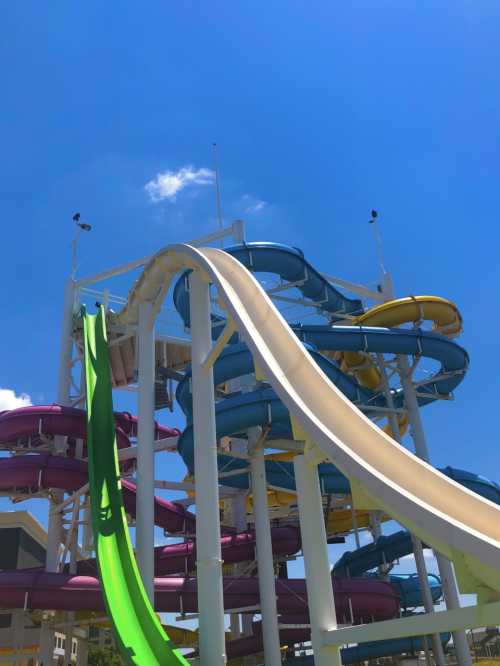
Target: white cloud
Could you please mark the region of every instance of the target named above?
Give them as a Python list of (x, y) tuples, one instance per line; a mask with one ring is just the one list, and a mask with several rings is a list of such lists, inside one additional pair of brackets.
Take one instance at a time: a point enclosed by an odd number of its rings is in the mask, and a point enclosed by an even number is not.
[(187, 188), (206, 186), (214, 183), (215, 175), (213, 171), (207, 168), (196, 169), (192, 166), (185, 166), (176, 171), (172, 171), (168, 170), (157, 174), (155, 178), (148, 182), (145, 186), (146, 191), (153, 202), (158, 202), (164, 200), (175, 201), (176, 195), (183, 190)]
[(259, 200), (254, 204), (246, 208), (245, 212), (250, 213), (256, 213), (262, 210), (267, 204), (265, 201)]
[(16, 408), (28, 406), (32, 404), (30, 396), (22, 392), (18, 397), (14, 391), (10, 389), (0, 388), (0, 411), (16, 409)]
[(249, 194), (245, 194), (242, 198), (245, 205), (245, 213), (257, 213), (269, 204), (265, 201), (257, 198)]

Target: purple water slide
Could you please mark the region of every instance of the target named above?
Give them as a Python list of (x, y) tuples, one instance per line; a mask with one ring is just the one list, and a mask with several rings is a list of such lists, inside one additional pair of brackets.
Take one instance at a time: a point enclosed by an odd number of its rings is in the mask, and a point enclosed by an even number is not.
[[(103, 611), (104, 605), (98, 579), (92, 576), (57, 574), (39, 571), (0, 573), (0, 607), (9, 608)], [(0, 459), (0, 490), (34, 492), (42, 488), (57, 488), (72, 492), (83, 486), (87, 479), (86, 462), (68, 457), (36, 454)], [(36, 441), (42, 435), (67, 435), (70, 454), (75, 440), (86, 438), (85, 411), (55, 405), (46, 407), (29, 407), (0, 414), (0, 446), (7, 448), (26, 438)], [(386, 582), (334, 578), (333, 582), (338, 616), (340, 622), (351, 621), (351, 609), (355, 621), (369, 621), (396, 617), (399, 612), (399, 597), (392, 585)], [(159, 612), (197, 612), (197, 584), (195, 578), (155, 578), (155, 607)], [(299, 623), (308, 623), (307, 600), (305, 580), (277, 580), (276, 589), (279, 613), (296, 614)], [(184, 543), (158, 548), (155, 553), (157, 569), (164, 573), (184, 571), (194, 568), (196, 559), (196, 545), (192, 540)], [(180, 505), (156, 497), (155, 504), (155, 523), (172, 533), (195, 531), (195, 516)], [(226, 609), (257, 606), (259, 602), (258, 580), (254, 578), (224, 578), (224, 599)], [(231, 563), (255, 558), (255, 534), (249, 533), (222, 536), (221, 543), (224, 562)], [(300, 550), (300, 534), (296, 527), (273, 528), (273, 547), (277, 554), (286, 555)], [(137, 433), (137, 420), (129, 414), (115, 414), (119, 448), (130, 446), (129, 437)], [(135, 483), (122, 480), (125, 510), (133, 515), (135, 510)], [(162, 438), (177, 435), (179, 431), (157, 425), (155, 437)], [(85, 562), (80, 567), (93, 567), (92, 562)]]
[[(105, 607), (98, 579), (93, 577), (41, 572), (5, 571), (0, 576), (0, 607), (8, 609), (73, 610), (104, 611)], [(390, 619), (399, 615), (399, 597), (392, 585), (383, 581), (358, 579), (341, 579), (333, 578), (336, 609), (339, 622), (351, 621), (351, 606), (355, 622)], [(155, 579), (155, 609), (159, 612), (197, 612), (197, 582), (195, 578), (168, 577)], [(301, 621), (308, 622), (306, 586), (304, 580), (294, 579), (277, 579), (276, 584), (278, 612), (300, 616)], [(254, 578), (223, 578), (225, 610), (259, 606), (258, 580)]]
[[(72, 492), (83, 486), (87, 480), (87, 466), (84, 461), (47, 454), (34, 454), (0, 459), (0, 491), (9, 492), (36, 492), (41, 489), (56, 488)], [(155, 548), (155, 570), (158, 576), (195, 570), (196, 546), (194, 541), (188, 541), (183, 543)], [(183, 506), (155, 497), (155, 520), (156, 524), (172, 533), (189, 531), (195, 533), (195, 515), (186, 510)], [(226, 564), (251, 560), (256, 557), (254, 532), (226, 535), (221, 538), (222, 555)], [(294, 526), (272, 528), (273, 549), (276, 555), (283, 556), (292, 555), (301, 549), (300, 531)], [(134, 483), (123, 479), (122, 484), (125, 510), (135, 516), (136, 489)], [(94, 560), (78, 562), (78, 573), (96, 575), (97, 571)]]
[[(253, 635), (231, 640), (226, 646), (227, 659), (237, 659), (249, 655), (259, 653), (264, 651), (262, 631), (262, 622), (256, 622), (252, 624)], [(309, 641), (311, 632), (309, 627), (295, 627), (293, 628), (282, 628), (279, 630), (280, 640), (280, 645), (284, 645)], [(303, 616), (295, 616), (281, 615), (279, 618), (279, 624), (304, 624), (308, 622), (307, 618)]]
[[(14, 410), (0, 412), (0, 446), (7, 448), (30, 438), (32, 444), (37, 442), (42, 434), (51, 437), (59, 435), (68, 437), (68, 457), (45, 456), (44, 460), (36, 461), (24, 456), (21, 463), (15, 463), (13, 458), (11, 467), (1, 461), (13, 476), (2, 472), (0, 483), (3, 490), (14, 488), (20, 490), (25, 489), (35, 492), (40, 488), (59, 488), (70, 492), (79, 489), (87, 480), (87, 467), (85, 462), (72, 458), (76, 439), (86, 440), (86, 411), (58, 405), (25, 407)], [(195, 515), (188, 511), (181, 505), (157, 498), (155, 500), (155, 523), (171, 533), (195, 532)], [(117, 440), (119, 448), (126, 448), (130, 446), (129, 437), (137, 435), (138, 419), (127, 412), (115, 412)], [(135, 484), (124, 479), (122, 482), (125, 510), (135, 516)], [(179, 435), (179, 430), (155, 423), (155, 439), (165, 439)], [(13, 480), (9, 486), (9, 477)], [(30, 476), (27, 470), (31, 470)]]
[[(76, 491), (87, 482), (87, 463), (81, 460), (48, 454), (34, 454), (0, 459), (0, 490), (7, 492), (12, 491), (33, 493), (42, 489), (55, 488), (71, 492)], [(155, 496), (155, 523), (170, 533), (195, 532), (195, 516), (181, 505)], [(136, 493), (136, 487), (134, 483), (124, 479), (122, 483), (125, 510), (131, 515), (135, 515)]]
[[(69, 437), (69, 455), (73, 453), (75, 439), (86, 440), (86, 411), (79, 409), (55, 404), (44, 406), (30, 406), (8, 411), (0, 412), (0, 446), (6, 448), (17, 445), (19, 440), (31, 438), (33, 443), (41, 442), (40, 436), (47, 435), (52, 437), (58, 435)], [(130, 446), (129, 438), (137, 435), (137, 429), (138, 419), (127, 412), (115, 412), (116, 431), (118, 447), (123, 448)], [(181, 433), (178, 429), (164, 426), (155, 421), (155, 439), (164, 439), (177, 436)]]
[[(335, 578), (333, 579), (337, 620), (339, 624), (346, 624), (375, 621), (389, 618), (390, 607), (385, 596), (386, 590), (382, 590), (377, 580), (343, 579), (344, 586), (340, 589)], [(310, 641), (311, 636), (310, 627), (301, 625), (308, 625), (310, 621), (308, 613), (292, 614), (286, 612), (279, 615), (279, 625), (280, 645)], [(228, 659), (235, 659), (264, 651), (262, 628), (262, 621), (252, 623), (252, 635), (234, 639), (227, 643), (226, 650)], [(352, 616), (350, 608), (345, 606), (345, 599), (350, 597), (352, 604)], [(373, 598), (364, 599), (362, 594), (373, 595)], [(355, 589), (359, 584), (363, 584), (363, 590)], [(360, 591), (360, 597), (355, 593)], [(286, 628), (282, 625), (291, 625)], [(377, 598), (378, 602), (373, 600)], [(196, 650), (193, 655), (197, 654)]]
[[(83, 486), (87, 479), (87, 466), (85, 462), (74, 458), (43, 454), (0, 459), (0, 491), (36, 492), (41, 489), (56, 488), (72, 492)], [(86, 437), (85, 412), (77, 409), (54, 405), (50, 406), (28, 407), (0, 413), (0, 445), (13, 445), (22, 438), (35, 437), (42, 433), (49, 436), (62, 435), (77, 439)], [(158, 575), (164, 575), (195, 570), (196, 546), (192, 540), (184, 543), (155, 548), (155, 570)], [(195, 515), (179, 504), (155, 497), (155, 524), (172, 533), (195, 533)], [(233, 563), (255, 559), (255, 533), (249, 532), (240, 534), (229, 534), (220, 540), (225, 563)], [(301, 548), (300, 533), (296, 527), (289, 526), (273, 529), (273, 548), (276, 555), (285, 556), (295, 553)], [(127, 413), (115, 413), (117, 436), (121, 438), (122, 448), (130, 445), (128, 437), (137, 434), (137, 419)], [(134, 482), (123, 479), (122, 484), (125, 509), (130, 515), (135, 515), (136, 490)], [(78, 573), (95, 575), (97, 571), (94, 560), (78, 562)], [(165, 438), (178, 435), (177, 430), (156, 424), (156, 437)]]

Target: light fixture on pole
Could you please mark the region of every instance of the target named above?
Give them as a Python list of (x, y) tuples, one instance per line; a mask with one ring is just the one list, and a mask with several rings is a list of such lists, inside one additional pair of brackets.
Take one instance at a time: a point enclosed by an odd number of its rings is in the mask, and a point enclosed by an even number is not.
[(384, 262), (382, 239), (379, 228), (377, 223), (378, 217), (378, 211), (372, 208), (371, 213), (371, 217), (369, 222), (372, 226), (377, 248), (378, 259), (383, 277), (386, 273)]
[(89, 224), (81, 222), (81, 214), (77, 211), (72, 217), (72, 219), (75, 223), (76, 227), (75, 236), (72, 242), (72, 266), (71, 277), (75, 279), (77, 268), (77, 249), (78, 241), (82, 231), (90, 232), (92, 228)]

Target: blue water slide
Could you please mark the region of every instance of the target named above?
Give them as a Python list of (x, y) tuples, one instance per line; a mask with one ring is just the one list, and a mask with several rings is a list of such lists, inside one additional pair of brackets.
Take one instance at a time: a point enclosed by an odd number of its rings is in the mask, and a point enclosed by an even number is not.
[[(315, 361), (329, 378), (350, 400), (361, 406), (365, 404), (386, 405), (384, 396), (364, 387), (360, 386), (356, 380), (342, 372), (335, 361), (331, 360), (320, 353), (311, 344), (303, 343)], [(255, 371), (253, 358), (245, 343), (240, 342), (227, 346), (222, 352), (214, 365), (214, 382), (216, 386), (235, 378), (256, 372)], [(190, 418), (192, 411), (192, 403), (190, 382), (191, 378), (191, 371), (189, 367), (184, 378), (178, 385), (176, 392), (176, 398), (185, 415)], [(224, 400), (229, 402), (233, 398), (228, 396)]]
[[(354, 551), (346, 551), (335, 564), (332, 571), (333, 575), (341, 577), (357, 577), (377, 567), (397, 560), (413, 552), (413, 546), (409, 532), (402, 530), (389, 535), (382, 535), (377, 540)], [(447, 467), (440, 470), (440, 471), (461, 484), (493, 502), (500, 504), (500, 486), (482, 476), (451, 467)]]
[[(417, 573), (409, 574), (389, 574), (389, 580), (399, 593), (401, 606), (403, 610), (420, 607), (423, 603), (419, 578)], [(428, 574), (427, 578), (433, 602), (436, 603), (442, 598), (443, 593), (440, 576), (432, 574)]]
[[(406, 638), (369, 642), (346, 648), (341, 649), (341, 660), (343, 665), (351, 664), (361, 662), (380, 657), (387, 657), (393, 655), (418, 653), (424, 649), (424, 645), (422, 637), (417, 637), (413, 638)], [(283, 666), (314, 666), (314, 661), (313, 656), (291, 658), (284, 661)], [(443, 647), (451, 640), (451, 633), (442, 633), (440, 636)], [(432, 645), (432, 637), (428, 635), (427, 639), (428, 645)]]
[[(277, 243), (261, 242), (254, 242), (226, 248), (225, 251), (232, 255), (250, 271), (276, 274), (284, 281), (295, 284), (302, 294), (322, 311), (329, 314), (332, 321), (343, 319), (347, 315), (356, 316), (363, 313), (361, 300), (348, 298), (330, 284), (305, 258), (301, 250)], [(190, 271), (186, 271), (176, 283), (173, 295), (175, 305), (184, 320), (185, 325), (189, 327), (189, 305), (187, 285), (187, 276)]]
[[(268, 388), (261, 389), (229, 398), (216, 404), (216, 422), (218, 438), (230, 435), (237, 436), (245, 436), (246, 429), (258, 425), (270, 425), (269, 437), (271, 447), (273, 438), (291, 438), (292, 434), (288, 411), (272, 389)], [(485, 477), (447, 466), (440, 471), (456, 481), (496, 503), (500, 504), (500, 486)], [(338, 494), (350, 494), (349, 480), (332, 464), (322, 462), (318, 469), (323, 493)], [(266, 461), (266, 474), (268, 483), (273, 486), (294, 491), (295, 487), (293, 464), (288, 462)], [(189, 421), (178, 442), (178, 450), (189, 470), (194, 472), (194, 445), (192, 423)], [(218, 461), (219, 470), (225, 472), (247, 468), (247, 461), (219, 454)], [(242, 471), (242, 475), (221, 478), (221, 483), (232, 487), (248, 489), (249, 484), (247, 471)], [(383, 554), (380, 558), (373, 566), (377, 566), (383, 563)], [(406, 551), (392, 559), (394, 559), (411, 551)], [(392, 561), (388, 555), (386, 561)], [(359, 572), (367, 571), (370, 567)]]
[(335, 564), (332, 571), (333, 575), (340, 577), (356, 577), (360, 576), (366, 572), (387, 563), (393, 562), (413, 552), (413, 546), (409, 532), (402, 530), (389, 535), (382, 535), (375, 541), (360, 548), (355, 551), (346, 551)]
[[(360, 407), (386, 406), (386, 400), (383, 393), (363, 387), (352, 377), (343, 373), (335, 362), (324, 356), (318, 351), (365, 351), (375, 353), (396, 353), (415, 356), (424, 356), (440, 363), (440, 367), (433, 376), (428, 379), (424, 385), (419, 386), (419, 403), (423, 405), (441, 397), (450, 395), (463, 378), (469, 362), (468, 356), (465, 350), (457, 344), (439, 335), (419, 330), (409, 330), (366, 327), (306, 325), (292, 324), (292, 329), (308, 348), (314, 359), (329, 378), (349, 399)], [(237, 377), (254, 372), (254, 364), (251, 354), (244, 343), (238, 342), (225, 348), (214, 366), (214, 381), (216, 385)], [(176, 396), (182, 409), (187, 414), (191, 411), (189, 382), (190, 370), (188, 369), (185, 380), (179, 384)], [(393, 390), (393, 399), (397, 407), (403, 404), (403, 391)]]
[[(270, 424), (271, 429), (268, 435), (269, 439), (278, 438), (291, 438), (292, 436), (288, 411), (272, 389), (264, 388), (259, 390), (233, 397), (229, 400), (223, 400), (216, 405), (216, 415), (217, 437), (244, 435), (246, 430), (252, 426)], [(285, 489), (295, 490), (293, 463), (266, 461), (266, 475), (268, 484)], [(323, 491), (327, 493), (350, 493), (350, 487), (347, 479), (332, 464), (320, 464), (319, 471)], [(190, 421), (178, 441), (178, 450), (189, 470), (194, 473), (194, 446), (192, 425)], [(227, 472), (239, 469), (246, 470), (247, 461), (224, 455), (218, 455), (218, 471)], [(226, 486), (248, 489), (249, 485), (248, 472), (242, 470), (242, 474), (221, 479)]]
[[(440, 367), (424, 384), (419, 386), (419, 404), (422, 406), (438, 398), (450, 395), (462, 380), (469, 364), (468, 354), (460, 345), (438, 334), (418, 329), (414, 330), (353, 326), (329, 326), (292, 324), (292, 328), (301, 341), (311, 344), (317, 349), (323, 351), (346, 351), (408, 355), (428, 358), (439, 362)], [(384, 403), (383, 398), (379, 392), (370, 391), (372, 397), (367, 402), (365, 397), (367, 389), (365, 389), (360, 399), (366, 405), (372, 404), (380, 395)], [(403, 391), (395, 390), (393, 397), (396, 406), (403, 406)]]
[[(271, 444), (274, 438), (292, 438), (292, 431), (288, 411), (271, 388), (265, 385), (257, 390), (244, 394), (231, 395), (219, 401), (216, 406), (217, 437), (245, 435), (245, 430), (256, 425), (271, 427), (267, 437)], [(346, 396), (362, 408), (368, 405), (385, 406), (385, 399), (383, 395), (360, 386), (355, 380), (341, 372), (336, 363), (317, 352), (309, 342), (305, 342), (312, 356), (331, 380), (343, 391)], [(252, 356), (244, 343), (238, 343), (225, 348), (214, 366), (214, 384), (219, 385), (233, 378), (252, 373), (254, 369)], [(177, 387), (176, 397), (188, 420), (188, 424), (179, 441), (178, 449), (189, 469), (194, 470), (194, 445), (191, 418), (192, 406), (190, 384), (190, 370)], [(340, 493), (349, 492), (349, 485), (346, 478), (331, 464), (322, 464), (319, 469), (322, 488), (325, 493)], [(266, 470), (269, 483), (282, 488), (295, 490), (292, 463), (276, 462), (266, 462)], [(380, 349), (381, 341), (402, 340), (408, 344), (407, 349), (417, 344), (415, 332), (384, 329), (374, 329), (373, 339)], [(304, 327), (303, 333), (310, 340), (334, 337), (338, 340), (351, 341), (353, 336), (359, 336), (358, 329), (352, 335), (342, 329), (330, 331), (319, 327)], [(441, 337), (430, 335), (437, 348), (452, 351), (457, 358), (448, 361), (448, 368), (459, 365), (459, 358), (463, 366), (468, 357), (459, 346)], [(226, 472), (247, 467), (244, 461), (221, 455), (219, 459), (219, 469)], [(488, 497), (497, 494), (497, 487), (482, 479), (479, 483), (474, 474), (467, 481), (474, 484), (472, 490), (483, 485)], [(233, 487), (248, 488), (248, 479), (245, 471), (241, 476), (225, 477), (224, 483)], [(444, 472), (455, 479), (453, 469), (449, 468)], [(445, 381), (457, 381), (454, 377)], [(460, 371), (456, 377), (462, 378)], [(360, 338), (355, 344), (361, 344)], [(444, 390), (450, 389), (449, 384)], [(459, 473), (457, 480), (461, 481)]]
[[(327, 326), (292, 324), (293, 329), (302, 341), (310, 343), (315, 349), (325, 351), (361, 351), (375, 353), (396, 353), (434, 359), (440, 363), (440, 369), (419, 388), (419, 401), (422, 406), (439, 397), (450, 395), (462, 379), (469, 363), (468, 355), (463, 348), (442, 336), (425, 331), (366, 327)], [(362, 313), (361, 301), (354, 299), (349, 299), (329, 284), (305, 259), (301, 250), (274, 243), (247, 243), (225, 249), (251, 271), (273, 273), (290, 283), (296, 284), (305, 296), (317, 302), (318, 295), (323, 289), (325, 297), (320, 310), (330, 315), (334, 312), (353, 315)], [(379, 393), (365, 389), (350, 377), (346, 377), (337, 367), (336, 378), (329, 376), (343, 391), (341, 384), (346, 387), (345, 394), (357, 404), (377, 406), (386, 401)], [(188, 270), (176, 282), (173, 294), (174, 304), (185, 324), (189, 327), (189, 293), (187, 287)], [(394, 399), (397, 406), (401, 406), (403, 400), (402, 391), (395, 391)], [(213, 326), (213, 337), (218, 338), (223, 326)], [(223, 324), (225, 320), (217, 315), (212, 315), (215, 323)], [(236, 333), (229, 342), (236, 343), (239, 337)]]
[[(462, 379), (469, 362), (468, 355), (462, 347), (442, 336), (425, 331), (366, 327), (303, 325), (291, 325), (322, 369), (347, 397), (361, 408), (385, 405), (385, 397), (380, 393), (360, 386), (354, 378), (343, 373), (336, 363), (325, 357), (319, 351), (346, 351), (389, 352), (417, 356), (426, 356), (440, 362), (440, 367), (435, 376), (418, 389), (422, 405), (437, 397), (450, 394)], [(347, 299), (330, 285), (307, 263), (299, 250), (273, 243), (256, 243), (227, 249), (253, 271), (275, 272), (288, 281), (299, 283), (304, 295), (317, 298), (320, 283), (328, 290), (331, 311), (358, 312), (359, 301)], [(247, 428), (257, 425), (270, 425), (269, 439), (292, 436), (288, 413), (271, 388), (265, 386), (260, 389), (243, 395), (232, 395), (220, 401), (216, 407), (218, 437), (229, 435), (244, 435)], [(253, 358), (242, 342), (226, 346), (214, 367), (214, 383), (218, 385), (236, 377), (254, 372)], [(191, 472), (194, 466), (193, 435), (190, 419), (191, 414), (190, 371), (178, 387), (176, 396), (189, 421), (179, 443), (179, 450)], [(500, 491), (497, 485), (482, 477), (449, 467), (442, 470), (445, 474), (494, 501), (500, 501)], [(286, 489), (295, 489), (292, 463), (266, 462), (266, 472), (269, 484)], [(348, 480), (332, 465), (324, 464), (319, 467), (322, 490), (328, 493), (349, 493)], [(188, 324), (189, 300), (185, 273), (174, 287), (174, 302), (184, 321)], [(219, 456), (219, 470), (230, 471), (246, 467), (246, 462), (226, 456)], [(240, 476), (226, 477), (223, 482), (234, 487), (248, 488), (248, 475), (244, 473)], [(402, 393), (396, 390), (393, 397), (397, 405), (402, 403)], [(306, 290), (308, 280), (313, 281)]]

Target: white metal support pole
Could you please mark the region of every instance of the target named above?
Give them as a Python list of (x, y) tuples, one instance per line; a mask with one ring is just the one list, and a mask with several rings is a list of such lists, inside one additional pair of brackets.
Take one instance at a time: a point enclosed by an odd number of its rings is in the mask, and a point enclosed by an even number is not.
[[(58, 377), (58, 391), (57, 400), (60, 405), (70, 405), (70, 397), (72, 370), (73, 331), (73, 322), (75, 291), (75, 281), (70, 277), (65, 286)], [(63, 493), (57, 491), (49, 502), (48, 528), (47, 533), (46, 570), (50, 572), (56, 572), (58, 568), (58, 562), (62, 533), (62, 513), (55, 513), (54, 508), (63, 500)], [(47, 620), (41, 622), (40, 649), (40, 655), (43, 666), (50, 666), (53, 661), (53, 634)], [(55, 440), (56, 453), (61, 455), (65, 453), (66, 441), (65, 437), (57, 436)]]
[[(65, 289), (59, 367), (58, 378), (58, 391), (57, 402), (61, 405), (70, 405), (71, 378), (72, 374), (73, 322), (73, 312), (75, 292), (75, 282), (70, 278), (66, 284)], [(46, 570), (52, 572), (57, 571), (59, 549), (61, 541), (62, 525), (62, 517), (60, 513), (56, 513), (52, 510), (62, 499), (62, 493), (57, 493), (58, 497), (49, 504), (48, 541), (46, 555)], [(58, 435), (55, 439), (56, 453), (63, 454), (66, 446), (66, 441), (64, 437)]]
[[(416, 455), (429, 463), (429, 456), (427, 444), (419, 409), (416, 393), (411, 378), (411, 374), (407, 358), (403, 356), (398, 356), (398, 363), (410, 425)], [(436, 557), (447, 608), (452, 609), (460, 608), (460, 602), (458, 589), (452, 564), (447, 558), (436, 552)], [(473, 666), (465, 631), (453, 631), (453, 640), (456, 652), (457, 660), (460, 666)]]
[(138, 337), (138, 449), (137, 458), (137, 500), (136, 523), (136, 548), (138, 565), (146, 591), (150, 600), (154, 605), (154, 363), (155, 343), (153, 315), (151, 302), (141, 302), (139, 306)]
[[(397, 359), (399, 372), (403, 389), (410, 427), (416, 455), (429, 463), (429, 454), (425, 435), (421, 418), (415, 389), (412, 382), (407, 356), (398, 356)], [(447, 608), (452, 609), (460, 608), (458, 589), (452, 564), (449, 560), (438, 553), (435, 553)], [(459, 666), (472, 666), (472, 661), (465, 633), (464, 631), (454, 631), (453, 639)], [(394, 289), (391, 275), (383, 271), (382, 282), (382, 291), (387, 300), (394, 299)]]
[(20, 610), (14, 610), (11, 617), (13, 633), (13, 664), (22, 664), (24, 661), (23, 655), (24, 641), (24, 632), (25, 620), (24, 611)]
[(244, 220), (239, 219), (232, 222), (232, 232), (233, 238), (236, 243), (245, 243), (245, 237)]
[(355, 539), (356, 547), (358, 550), (361, 546), (358, 527), (355, 507), (351, 496), (351, 512), (352, 528), (354, 533)]
[(250, 455), (251, 480), (252, 486), (257, 555), (259, 589), (261, 610), (265, 666), (281, 666), (281, 661), (274, 568), (267, 495), (267, 486), (263, 445), (258, 443), (262, 432), (261, 427), (253, 427), (248, 430), (248, 451)]
[(58, 400), (59, 404), (68, 405), (70, 401), (71, 379), (71, 368), (73, 341), (73, 323), (75, 292), (76, 282), (72, 279), (68, 279), (65, 287), (63, 316), (61, 338), (58, 384)]
[(296, 483), (305, 571), (311, 630), (311, 636), (315, 666), (341, 666), (340, 652), (338, 648), (333, 649), (323, 646), (322, 632), (338, 628), (337, 624), (328, 552), (321, 494), (317, 466), (308, 463), (303, 455), (294, 457), (294, 470)]
[(88, 652), (89, 648), (88, 643), (88, 629), (87, 632), (87, 639), (78, 638), (77, 647), (77, 657), (76, 666), (88, 666)]
[(370, 515), (370, 529), (372, 537), (375, 542), (382, 534), (382, 530), (381, 528), (379, 512), (374, 510)]
[[(226, 501), (230, 502), (232, 523), (238, 533), (247, 532), (247, 516), (246, 507), (247, 499), (246, 495), (242, 492), (237, 494), (231, 499)], [(231, 637), (233, 640), (241, 637), (242, 633), (241, 620), (244, 617), (237, 613), (230, 614), (230, 621)], [(246, 440), (241, 439), (231, 438), (231, 450), (241, 453), (247, 453), (247, 445)], [(237, 578), (245, 567), (244, 564), (233, 564), (233, 575)]]
[[(76, 524), (70, 527), (73, 531), (70, 543), (70, 556), (69, 571), (72, 575), (76, 574), (77, 568), (78, 535), (79, 531), (78, 525), (80, 518), (80, 508), (82, 496), (78, 496), (74, 501), (78, 503), (78, 510), (76, 514)], [(65, 652), (64, 656), (65, 664), (71, 664), (72, 661), (75, 614), (74, 610), (67, 613), (67, 620), (68, 624), (66, 629), (65, 648)]]
[[(434, 611), (434, 604), (432, 599), (432, 595), (428, 581), (428, 577), (422, 542), (412, 533), (411, 537), (416, 568), (419, 579), (423, 605), (426, 612), (429, 613)], [(432, 647), (435, 661), (438, 666), (445, 666), (446, 662), (444, 651), (439, 634), (432, 634)], [(430, 658), (429, 648), (428, 647), (426, 637), (423, 637), (423, 645), (427, 664), (431, 666), (432, 662)], [(425, 579), (425, 583), (421, 582)]]
[(58, 563), (58, 557), (61, 540), (62, 528), (62, 517), (60, 513), (56, 513), (54, 510), (58, 503), (62, 502), (62, 494), (58, 492), (54, 499), (49, 502), (48, 540), (47, 540), (46, 563), (46, 570), (52, 572), (57, 571)]
[[(422, 596), (423, 605), (426, 612), (429, 613), (434, 611), (434, 605), (428, 579), (427, 569), (423, 552), (422, 542), (415, 536), (411, 535), (413, 550), (417, 572), (419, 579)], [(387, 376), (385, 360), (382, 354), (377, 354), (377, 358), (381, 375), (382, 384), (390, 412), (388, 418), (393, 437), (400, 445), (402, 442), (398, 420), (394, 411), (394, 403)], [(433, 634), (432, 639), (434, 656), (437, 666), (444, 666), (446, 662), (443, 648), (439, 634)], [(424, 639), (424, 648), (427, 665), (431, 666), (431, 660), (428, 648)]]
[(220, 525), (214, 388), (212, 368), (204, 369), (202, 365), (212, 346), (209, 285), (196, 270), (189, 275), (191, 332), (192, 340), (192, 386), (196, 507), (197, 512), (196, 529), (200, 662), (212, 666), (222, 666), (226, 663), (225, 646), (221, 548), (220, 543)]

